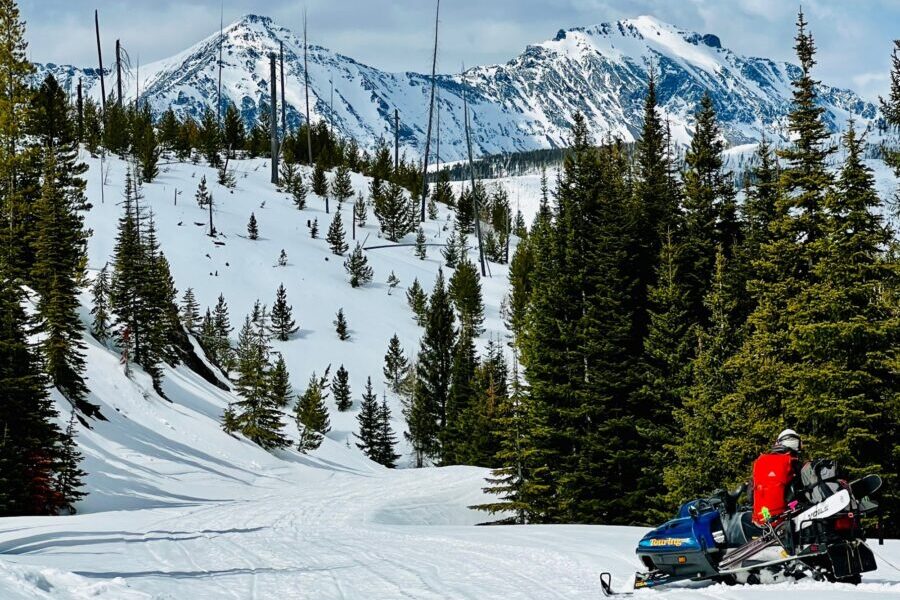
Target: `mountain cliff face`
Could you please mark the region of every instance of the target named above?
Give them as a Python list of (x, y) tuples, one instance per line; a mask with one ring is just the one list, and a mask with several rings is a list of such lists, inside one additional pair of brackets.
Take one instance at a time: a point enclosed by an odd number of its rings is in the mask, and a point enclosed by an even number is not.
[[(686, 31), (648, 16), (561, 31), (551, 40), (527, 47), (522, 54), (503, 65), (473, 67), (461, 75), (438, 75), (440, 159), (453, 160), (464, 157), (463, 94), (469, 99), (476, 155), (565, 146), (573, 112), (584, 112), (596, 138), (613, 134), (632, 141), (640, 129), (643, 100), (651, 67), (657, 74), (659, 102), (669, 119), (674, 140), (684, 143), (690, 139), (695, 108), (703, 93), (711, 94), (729, 143), (738, 144), (786, 136), (786, 115), (790, 108), (791, 82), (800, 73), (797, 65), (761, 58), (740, 56), (725, 47), (717, 36)], [(430, 76), (413, 73), (387, 73), (316, 45), (309, 45), (310, 107), (313, 121), (324, 120), (365, 147), (393, 137), (394, 109), (400, 110), (400, 141), (405, 151), (418, 156), (424, 149)], [(284, 48), (288, 126), (299, 125), (305, 113), (303, 39), (264, 16), (249, 15), (225, 28), (223, 42), (222, 102), (234, 102), (249, 124), (258, 118), (261, 106), (270, 102), (268, 54)], [(218, 32), (176, 56), (140, 68), (128, 69), (123, 85), (130, 100), (138, 93), (158, 113), (172, 105), (178, 115), (198, 117), (206, 107), (216, 108), (219, 36)], [(864, 121), (876, 118), (876, 106), (860, 99), (854, 92), (822, 85), (819, 92), (830, 128), (842, 129), (850, 116)], [(47, 64), (38, 66), (39, 77), (51, 72), (66, 86), (73, 88), (80, 77), (88, 94), (100, 99), (99, 70)], [(106, 93), (115, 89), (114, 71), (107, 64)]]

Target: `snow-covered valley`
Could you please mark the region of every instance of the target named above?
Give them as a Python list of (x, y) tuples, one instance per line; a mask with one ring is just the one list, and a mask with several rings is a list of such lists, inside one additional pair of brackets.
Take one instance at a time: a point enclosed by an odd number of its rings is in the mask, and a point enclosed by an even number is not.
[[(115, 352), (86, 335), (89, 399), (106, 417), (77, 428), (89, 493), (75, 516), (6, 518), (0, 521), (0, 599), (200, 599), (335, 598), (380, 599), (408, 598), (535, 599), (600, 597), (600, 572), (609, 570), (621, 588), (639, 566), (632, 549), (644, 530), (637, 528), (590, 526), (475, 527), (490, 517), (467, 507), (484, 501), (485, 469), (465, 467), (388, 470), (366, 459), (353, 444), (359, 395), (369, 375), (381, 394), (381, 366), (389, 337), (396, 332), (408, 354), (415, 351), (421, 333), (405, 300), (405, 289), (416, 277), (428, 291), (442, 262), (436, 248), (421, 262), (409, 246), (368, 251), (376, 280), (367, 287), (351, 290), (340, 258), (331, 254), (323, 237), (330, 219), (322, 200), (311, 194), (302, 212), (268, 182), (267, 160), (234, 162), (237, 184), (234, 193), (216, 184), (215, 170), (202, 165), (166, 163), (158, 179), (144, 186), (142, 206), (153, 211), (162, 246), (181, 292), (190, 284), (204, 309), (224, 293), (236, 325), (258, 300), (271, 304), (278, 283), (284, 283), (301, 331), (292, 340), (274, 345), (286, 358), (295, 392), (302, 392), (311, 373), (344, 364), (349, 371), (356, 406), (346, 413), (331, 408), (332, 429), (321, 448), (305, 456), (292, 449), (271, 453), (221, 430), (220, 417), (233, 395), (210, 384), (184, 366), (164, 369), (165, 400), (154, 393), (150, 379), (138, 369), (127, 378)], [(801, 598), (900, 598), (900, 558), (900, 542), (890, 541), (875, 548), (881, 566), (858, 587), (817, 583), (784, 584), (768, 587), (689, 586), (640, 595), (680, 598)], [(112, 255), (127, 163), (108, 159), (101, 178), (100, 160), (84, 156), (89, 165), (88, 192), (93, 207), (86, 219), (90, 228), (89, 271), (94, 274)], [(505, 335), (499, 308), (507, 289), (506, 267), (491, 264), (493, 276), (483, 282), (487, 329), (480, 342)], [(216, 241), (206, 235), (207, 212), (195, 203), (193, 193), (204, 174), (215, 201)], [(439, 218), (424, 227), (430, 243), (443, 239), (449, 214), (442, 206)], [(331, 321), (342, 307), (350, 323), (351, 341), (339, 341)], [(377, 224), (371, 212), (356, 238), (378, 246)], [(260, 240), (248, 240), (245, 227), (252, 211), (259, 222)], [(399, 399), (388, 395), (397, 432), (404, 430)], [(310, 239), (306, 221), (318, 218), (320, 239)], [(393, 271), (402, 282), (390, 295), (385, 279)], [(72, 409), (56, 394), (62, 424)], [(84, 292), (81, 318), (89, 322), (89, 293)], [(401, 466), (409, 466), (409, 450), (401, 445)], [(367, 180), (353, 176), (354, 189), (364, 191)], [(288, 256), (288, 266), (276, 266), (282, 248)], [(293, 421), (285, 413), (286, 433), (295, 435)], [(345, 225), (350, 223), (350, 204), (343, 205)]]

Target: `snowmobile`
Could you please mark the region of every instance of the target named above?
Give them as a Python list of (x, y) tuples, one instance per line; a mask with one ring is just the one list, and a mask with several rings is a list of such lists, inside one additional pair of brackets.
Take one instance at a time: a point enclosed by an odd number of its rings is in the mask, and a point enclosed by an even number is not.
[[(750, 507), (737, 507), (745, 487), (732, 492), (717, 490), (711, 497), (683, 503), (674, 519), (647, 533), (640, 541), (636, 550), (638, 558), (648, 571), (636, 573), (633, 589), (655, 588), (685, 581), (712, 581), (731, 585), (740, 584), (771, 583), (807, 577), (833, 582), (860, 583), (861, 574), (877, 569), (873, 552), (866, 544), (866, 534), (860, 519), (877, 514), (878, 504), (871, 499), (881, 487), (881, 478), (874, 474), (849, 483), (833, 476), (836, 470), (832, 461), (819, 461), (818, 467), (803, 467), (816, 473), (804, 477), (804, 482), (813, 481), (803, 489), (803, 502), (792, 502), (786, 512), (778, 515), (766, 515), (762, 526), (754, 524)], [(601, 573), (601, 586), (605, 596), (629, 595), (634, 592), (615, 592), (610, 573)]]

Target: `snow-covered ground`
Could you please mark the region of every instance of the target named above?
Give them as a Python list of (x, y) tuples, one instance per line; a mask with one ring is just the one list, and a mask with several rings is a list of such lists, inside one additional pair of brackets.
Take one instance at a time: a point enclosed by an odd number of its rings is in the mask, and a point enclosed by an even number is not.
[[(474, 527), (489, 517), (468, 507), (486, 499), (482, 492), (486, 470), (467, 467), (387, 470), (369, 461), (351, 444), (356, 412), (331, 414), (333, 429), (320, 449), (306, 456), (289, 449), (271, 454), (242, 439), (223, 434), (218, 422), (232, 395), (209, 384), (184, 367), (165, 368), (166, 401), (154, 394), (148, 378), (136, 368), (133, 378), (126, 377), (115, 352), (86, 338), (90, 401), (98, 404), (106, 418), (78, 431), (90, 495), (79, 506), (80, 514), (70, 517), (0, 519), (0, 599), (138, 599), (169, 600), (301, 598), (318, 599), (505, 599), (599, 598), (599, 572), (609, 569), (621, 587), (638, 566), (632, 550), (643, 531), (637, 528), (572, 526)], [(179, 289), (193, 286), (202, 305), (212, 305), (221, 290), (227, 297), (236, 327), (258, 298), (271, 304), (277, 284), (284, 282), (302, 330), (296, 338), (275, 347), (285, 355), (296, 391), (301, 392), (311, 371), (346, 364), (357, 400), (369, 374), (381, 392), (381, 365), (388, 338), (396, 331), (408, 352), (415, 352), (420, 331), (412, 320), (401, 288), (389, 296), (384, 281), (393, 269), (405, 288), (416, 276), (428, 290), (440, 263), (433, 248), (427, 261), (416, 260), (410, 247), (369, 251), (377, 283), (355, 291), (347, 284), (341, 260), (330, 254), (323, 239), (310, 240), (305, 220), (317, 217), (322, 238), (329, 222), (320, 199), (310, 196), (307, 210), (300, 212), (268, 183), (266, 160), (237, 162), (238, 185), (233, 195), (216, 184), (215, 172), (201, 165), (167, 165), (157, 181), (144, 187), (144, 206), (152, 209)], [(880, 559), (880, 568), (857, 587), (811, 583), (758, 587), (701, 586), (640, 595), (679, 598), (900, 598), (900, 571)], [(94, 233), (90, 243), (90, 269), (99, 269), (112, 253), (125, 164), (113, 159), (101, 202), (99, 161), (90, 159), (89, 192), (94, 207), (87, 220)], [(493, 264), (493, 278), (484, 281), (488, 335), (503, 335), (499, 305), (506, 289), (506, 270)], [(205, 212), (192, 199), (201, 174), (206, 174), (217, 205), (215, 216), (223, 247), (204, 235)], [(331, 323), (338, 307), (344, 307), (353, 333), (352, 342), (338, 342)], [(875, 552), (900, 567), (900, 542), (890, 541)], [(430, 240), (442, 238), (446, 212), (425, 227)], [(261, 239), (254, 242), (244, 237), (251, 210), (259, 222)], [(378, 240), (372, 215), (358, 237)], [(398, 399), (389, 397), (398, 433), (403, 429)], [(282, 247), (288, 252), (289, 267), (274, 267)], [(61, 422), (68, 420), (69, 406), (57, 396)], [(367, 184), (363, 178), (353, 177), (358, 190)], [(87, 292), (82, 317), (88, 320)]]

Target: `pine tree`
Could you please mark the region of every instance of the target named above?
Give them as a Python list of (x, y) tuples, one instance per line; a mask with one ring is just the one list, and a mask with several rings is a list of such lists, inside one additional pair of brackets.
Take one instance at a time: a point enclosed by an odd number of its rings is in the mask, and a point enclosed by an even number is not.
[(201, 117), (199, 135), (199, 148), (211, 167), (218, 167), (221, 161), (220, 152), (222, 143), (221, 132), (216, 115), (208, 106)]
[(83, 376), (85, 365), (81, 335), (83, 327), (77, 312), (79, 305), (78, 296), (86, 262), (87, 233), (80, 211), (88, 207), (84, 194), (86, 182), (78, 176), (87, 168), (78, 162), (74, 134), (67, 110), (64, 94), (52, 77), (47, 77), (36, 98), (41, 103), (35, 115), (58, 120), (59, 132), (44, 136), (45, 153), (40, 194), (34, 206), (35, 227), (31, 242), (34, 254), (31, 282), (40, 297), (37, 308), (44, 334), (41, 346), (50, 380), (77, 407), (89, 414), (97, 408), (83, 402), (87, 391)]
[(513, 234), (521, 240), (524, 240), (527, 236), (528, 231), (523, 213), (517, 209), (513, 225)]
[(312, 192), (321, 198), (327, 198), (328, 194), (328, 185), (324, 163), (320, 160), (315, 162), (312, 179)]
[(403, 435), (412, 448), (415, 459), (415, 468), (424, 468), (427, 459), (434, 457), (439, 453), (438, 440), (438, 424), (435, 417), (436, 405), (434, 401), (420, 384), (414, 374), (411, 394), (404, 401), (404, 408), (403, 413), (406, 420), (407, 430)]
[(297, 332), (298, 328), (292, 317), (292, 307), (288, 305), (286, 291), (283, 284), (280, 284), (276, 292), (276, 297), (271, 314), (271, 328), (276, 338), (280, 341), (288, 341), (291, 335)]
[(258, 240), (259, 236), (259, 231), (257, 221), (254, 213), (251, 213), (247, 228), (248, 234), (248, 238), (251, 240)]
[(314, 372), (311, 377), (307, 389), (300, 397), (296, 407), (295, 416), (299, 433), (298, 451), (305, 453), (319, 448), (325, 436), (330, 430), (330, 421), (325, 401), (327, 396), (325, 383), (327, 379), (328, 371), (321, 379)]
[(679, 257), (679, 277), (684, 283), (688, 311), (687, 316), (691, 321), (705, 326), (708, 318), (703, 302), (708, 291), (717, 247), (721, 245), (728, 256), (735, 243), (733, 217), (729, 225), (729, 216), (734, 217), (734, 189), (730, 173), (724, 171), (722, 153), (724, 149), (724, 142), (716, 120), (716, 116), (711, 97), (705, 93), (696, 114), (696, 130), (685, 158), (683, 214), (684, 228), (678, 235)]
[(347, 251), (349, 247), (346, 241), (346, 236), (342, 222), (341, 212), (337, 210), (330, 225), (326, 236), (326, 240), (331, 248), (332, 253), (338, 256), (342, 256)]
[(464, 322), (461, 326), (456, 342), (453, 348), (449, 390), (447, 395), (444, 422), (439, 433), (441, 453), (441, 461), (443, 465), (466, 464), (466, 451), (467, 439), (472, 433), (466, 422), (466, 415), (471, 409), (474, 398), (473, 382), (478, 362), (475, 348), (473, 331), (469, 323)]
[(211, 196), (207, 188), (207, 181), (205, 175), (202, 175), (198, 188), (195, 194), (195, 198), (198, 204), (202, 208), (207, 207), (211, 201)]
[(62, 436), (56, 468), (56, 479), (55, 484), (57, 495), (66, 503), (59, 508), (71, 515), (77, 513), (74, 504), (88, 494), (82, 490), (84, 485), (83, 478), (88, 474), (79, 467), (83, 458), (76, 444), (76, 434), (75, 427), (76, 417), (74, 411), (70, 417), (66, 430)]
[(92, 287), (92, 308), (91, 313), (93, 316), (91, 328), (91, 333), (100, 343), (105, 343), (110, 337), (112, 328), (109, 299), (111, 291), (108, 270), (108, 264), (105, 264), (103, 268), (99, 271)]
[(689, 315), (688, 290), (680, 284), (675, 246), (669, 234), (662, 247), (656, 282), (648, 293), (650, 322), (648, 333), (644, 341), (645, 381), (640, 393), (649, 412), (646, 416), (651, 426), (644, 432), (646, 452), (645, 485), (641, 486), (647, 491), (647, 508), (664, 514), (668, 506), (664, 501), (663, 482), (659, 474), (672, 464), (673, 458), (668, 448), (671, 440), (677, 438), (674, 414), (681, 406), (690, 382), (690, 363), (696, 338), (695, 328)]
[[(451, 302), (445, 286), (443, 273), (440, 269), (429, 301), (427, 318), (416, 365), (416, 396), (427, 396), (437, 427), (435, 435), (446, 426), (446, 412), (449, 396), (453, 349), (456, 340), (455, 321)], [(429, 439), (428, 446), (434, 442)], [(437, 456), (435, 451), (431, 456)]]
[[(282, 177), (285, 188), (291, 194), (292, 200), (297, 209), (301, 210), (305, 209), (308, 190), (306, 185), (303, 180), (302, 173), (298, 170), (294, 176), (289, 179)], [(286, 166), (291, 163), (284, 162)]]
[(406, 196), (400, 186), (395, 183), (391, 182), (375, 201), (374, 213), (380, 224), (382, 233), (392, 242), (396, 242), (416, 229), (416, 222), (414, 206)]
[(417, 232), (415, 244), (415, 256), (421, 260), (425, 260), (427, 256), (426, 237), (423, 229), (420, 225)]
[(354, 193), (350, 176), (349, 169), (346, 165), (341, 164), (337, 166), (333, 179), (330, 186), (332, 195), (338, 202), (339, 207), (345, 201), (352, 197)]
[(416, 321), (420, 326), (424, 326), (427, 314), (427, 305), (428, 299), (427, 295), (422, 288), (416, 277), (413, 283), (408, 289), (406, 295), (408, 304), (413, 312), (413, 315)]
[(449, 294), (462, 327), (467, 327), (471, 329), (475, 338), (483, 333), (484, 309), (480, 279), (475, 265), (470, 261), (466, 259), (459, 264), (450, 279), (449, 288)]
[(230, 319), (228, 311), (228, 306), (223, 294), (220, 294), (213, 312), (213, 323), (216, 336), (215, 343), (215, 347), (213, 351), (217, 365), (228, 371), (232, 370), (233, 366), (233, 355), (230, 340), (230, 335), (233, 329), (230, 324)]
[(353, 251), (344, 264), (345, 269), (349, 277), (350, 286), (354, 288), (364, 286), (372, 281), (374, 274), (373, 269), (368, 265), (368, 261), (366, 257), (363, 253), (361, 245), (357, 242), (356, 246)]
[(366, 384), (366, 389), (362, 396), (359, 415), (357, 415), (358, 431), (355, 435), (359, 441), (355, 445), (365, 453), (368, 458), (375, 460), (378, 455), (379, 413), (380, 408), (377, 395), (373, 392), (371, 378), (369, 377)]
[(237, 366), (238, 376), (235, 386), (235, 392), (242, 398), (231, 405), (223, 425), (226, 431), (239, 432), (266, 450), (285, 447), (290, 444), (282, 431), (283, 425), (278, 408), (283, 399), (274, 397), (271, 393), (270, 384), (269, 354), (268, 337), (265, 326), (265, 319), (260, 319), (255, 324), (249, 315), (239, 335), (237, 353)]
[(429, 219), (433, 221), (438, 219), (439, 214), (437, 205), (435, 200), (434, 195), (430, 195), (427, 206), (427, 215)]
[(314, 218), (310, 226), (310, 235), (312, 239), (317, 239), (318, 235), (318, 227), (317, 218)]
[[(881, 109), (888, 127), (896, 131), (900, 130), (900, 40), (895, 40), (891, 56), (890, 89), (888, 99), (880, 98)], [(893, 168), (896, 175), (900, 178), (900, 148), (883, 147), (884, 159), (887, 164)]]
[[(3, 391), (3, 401), (0, 405), (0, 478), (6, 480), (0, 497), (5, 505), (0, 508), (3, 515), (43, 515), (54, 514), (71, 500), (61, 497), (52, 483), (54, 463), (57, 459), (62, 434), (54, 422), (58, 414), (47, 392), (47, 380), (42, 370), (40, 357), (29, 341), (28, 319), (22, 307), (23, 296), (20, 284), (10, 276), (11, 269), (0, 259), (0, 387)], [(14, 10), (0, 4), (0, 16), (18, 16)], [(8, 32), (4, 31), (0, 40), (8, 41)]]
[(449, 177), (449, 172), (446, 170), (442, 170), (438, 177), (438, 182), (436, 183), (432, 197), (436, 202), (441, 203), (447, 206), (451, 207), (455, 206), (455, 199)]
[(396, 461), (402, 456), (395, 451), (397, 440), (391, 424), (391, 411), (387, 404), (386, 398), (384, 398), (378, 411), (378, 429), (375, 441), (376, 445), (376, 454), (375, 461), (389, 468), (395, 468)]
[(409, 363), (400, 344), (400, 340), (395, 332), (390, 341), (384, 360), (383, 374), (385, 378), (385, 382), (394, 394), (399, 394), (404, 381), (407, 379), (410, 369)]
[(191, 333), (196, 333), (201, 320), (199, 313), (199, 306), (197, 302), (192, 288), (187, 288), (183, 296), (180, 315), (181, 317), (181, 322), (187, 331)]
[(289, 379), (289, 375), (285, 361), (281, 353), (277, 353), (277, 358), (268, 373), (268, 386), (271, 402), (279, 409), (283, 409), (287, 407), (293, 397), (293, 393)]
[(392, 270), (387, 280), (388, 288), (388, 295), (391, 295), (393, 290), (400, 284), (400, 280)]
[(343, 312), (342, 308), (337, 312), (336, 318), (333, 322), (339, 340), (346, 341), (350, 339), (350, 333), (349, 335), (348, 325)]
[(725, 441), (716, 411), (725, 396), (734, 390), (733, 375), (724, 366), (740, 345), (739, 321), (735, 321), (738, 307), (738, 296), (727, 271), (729, 265), (721, 247), (717, 253), (715, 270), (706, 303), (710, 316), (710, 325), (698, 335), (698, 353), (691, 366), (692, 380), (690, 389), (684, 398), (683, 407), (675, 410), (674, 416), (680, 431), (673, 446), (673, 458), (664, 470), (664, 481), (669, 492), (670, 504), (677, 504), (709, 493), (711, 488), (726, 482), (725, 471), (717, 459), (719, 446)]
[(243, 148), (245, 145), (246, 132), (243, 120), (234, 103), (230, 102), (226, 108), (224, 117), (222, 134), (224, 144), (228, 151), (230, 158), (234, 158), (236, 154), (236, 150)]
[(338, 411), (345, 412), (352, 407), (352, 394), (349, 382), (349, 374), (342, 364), (336, 372), (331, 388)]
[(284, 267), (288, 266), (288, 258), (286, 253), (284, 249), (281, 249), (277, 262), (277, 266)]
[(361, 228), (365, 227), (367, 216), (367, 208), (364, 196), (360, 193), (359, 193), (353, 207), (354, 216), (357, 226)]
[(442, 250), (442, 255), (444, 259), (446, 268), (455, 269), (459, 263), (460, 259), (460, 244), (458, 240), (458, 227), (460, 222), (457, 221), (453, 230), (448, 237), (445, 246)]
[(139, 160), (141, 172), (141, 178), (146, 182), (151, 182), (160, 174), (158, 165), (162, 152), (156, 132), (153, 125), (149, 104), (144, 104), (135, 117), (133, 146)]
[(458, 438), (458, 458), (465, 464), (489, 467), (496, 465), (496, 457), (502, 452), (504, 435), (500, 428), (507, 418), (505, 411), (509, 410), (509, 377), (508, 368), (501, 345), (493, 340), (489, 340), (484, 359), (477, 365), (473, 374), (471, 385), (472, 394), (468, 407), (460, 413), (458, 420), (458, 430), (466, 433)]

